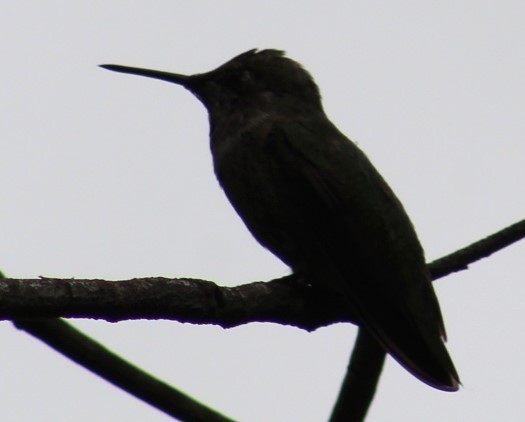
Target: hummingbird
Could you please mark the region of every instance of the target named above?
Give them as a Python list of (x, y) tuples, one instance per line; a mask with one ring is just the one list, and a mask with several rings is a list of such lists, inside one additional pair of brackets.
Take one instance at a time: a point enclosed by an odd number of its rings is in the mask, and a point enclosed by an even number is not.
[(332, 123), (324, 112), (319, 89), (311, 75), (297, 62), (287, 57), (283, 51), (272, 49), (252, 49), (237, 56), (214, 70), (200, 74), (188, 75), (110, 64), (100, 66), (105, 69), (157, 79), (180, 85), (196, 96), (209, 112), (210, 146), (215, 174), (228, 199), (256, 240), (283, 261), (291, 270), (313, 284), (333, 289), (357, 316), (360, 326), (369, 331), (382, 347), (409, 372), (428, 385), (443, 391), (456, 391), (459, 387), (459, 377), (445, 345), (446, 337), (444, 322), (417, 234), (402, 204), (365, 154)]

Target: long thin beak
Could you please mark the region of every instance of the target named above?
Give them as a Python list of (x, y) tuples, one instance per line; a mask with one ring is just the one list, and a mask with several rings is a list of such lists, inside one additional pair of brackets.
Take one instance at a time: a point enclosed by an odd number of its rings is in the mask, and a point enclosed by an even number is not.
[(105, 69), (117, 72), (138, 75), (161, 80), (181, 85), (187, 87), (190, 82), (190, 77), (186, 75), (177, 74), (161, 71), (140, 68), (109, 64), (104, 64), (99, 66)]

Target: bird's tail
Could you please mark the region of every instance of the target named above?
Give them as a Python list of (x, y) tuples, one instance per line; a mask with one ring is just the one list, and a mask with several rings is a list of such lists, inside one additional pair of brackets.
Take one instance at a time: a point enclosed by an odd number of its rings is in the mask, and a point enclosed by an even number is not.
[(451, 358), (445, 346), (443, 337), (439, 333), (423, 331), (420, 323), (400, 313), (396, 314), (391, 308), (387, 313), (383, 307), (382, 312), (371, 315), (362, 309), (358, 310), (364, 327), (368, 330), (393, 358), (397, 360), (406, 370), (425, 383), (437, 389), (450, 392), (457, 391), (460, 385), (459, 377)]

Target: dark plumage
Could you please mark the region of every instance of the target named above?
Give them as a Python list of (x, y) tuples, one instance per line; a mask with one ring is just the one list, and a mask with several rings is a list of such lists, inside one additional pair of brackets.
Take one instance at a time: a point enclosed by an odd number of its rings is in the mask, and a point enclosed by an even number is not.
[(444, 345), (445, 331), (439, 307), (416, 233), (402, 205), (363, 152), (331, 123), (323, 111), (319, 91), (311, 76), (297, 63), (276, 50), (252, 50), (238, 56), (211, 72), (190, 76), (112, 65), (101, 66), (111, 70), (151, 77), (182, 85), (199, 98), (209, 112), (211, 148), (216, 175), (228, 198), (255, 238), (297, 272), (316, 283), (325, 283), (344, 297), (357, 314), (361, 323), (395, 359), (414, 375), (429, 385), (445, 391), (458, 390), (459, 377)]

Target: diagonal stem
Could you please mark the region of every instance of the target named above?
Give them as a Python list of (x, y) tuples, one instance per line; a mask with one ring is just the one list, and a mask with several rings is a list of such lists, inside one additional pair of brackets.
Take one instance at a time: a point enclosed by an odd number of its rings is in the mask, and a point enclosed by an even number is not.
[(347, 370), (337, 401), (330, 418), (330, 422), (359, 422), (363, 421), (372, 402), (382, 370), (386, 355), (385, 351), (369, 333), (363, 328), (359, 328), (357, 337)]
[(41, 319), (21, 319), (13, 321), (16, 327), (25, 331), (38, 338), (51, 347), (75, 362), (103, 378), (107, 381), (165, 413), (179, 420), (194, 422), (227, 422), (232, 420), (209, 408), (183, 393), (159, 380), (128, 362), (77, 330), (62, 319)]

